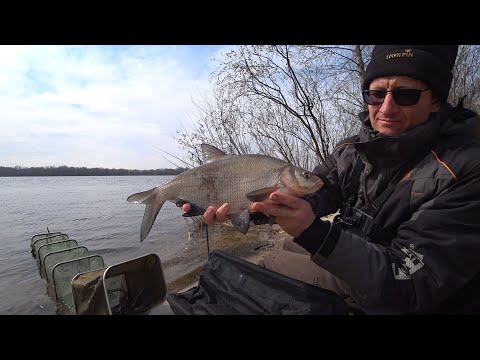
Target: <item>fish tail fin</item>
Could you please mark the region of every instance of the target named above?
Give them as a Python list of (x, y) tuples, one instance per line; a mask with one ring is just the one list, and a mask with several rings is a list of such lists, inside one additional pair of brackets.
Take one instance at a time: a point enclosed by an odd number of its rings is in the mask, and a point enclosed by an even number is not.
[(166, 200), (166, 199), (161, 196), (162, 194), (158, 187), (152, 189), (134, 194), (129, 196), (126, 200), (132, 203), (141, 203), (146, 205), (146, 207), (141, 227), (140, 237), (140, 241), (143, 241), (148, 235), (159, 212)]

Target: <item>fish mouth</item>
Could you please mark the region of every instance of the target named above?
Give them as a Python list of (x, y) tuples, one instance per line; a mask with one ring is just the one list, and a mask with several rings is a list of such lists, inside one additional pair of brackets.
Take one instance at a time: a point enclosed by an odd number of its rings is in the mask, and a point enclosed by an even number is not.
[(324, 184), (322, 180), (318, 180), (314, 185), (314, 187), (315, 191), (319, 190), (323, 185)]

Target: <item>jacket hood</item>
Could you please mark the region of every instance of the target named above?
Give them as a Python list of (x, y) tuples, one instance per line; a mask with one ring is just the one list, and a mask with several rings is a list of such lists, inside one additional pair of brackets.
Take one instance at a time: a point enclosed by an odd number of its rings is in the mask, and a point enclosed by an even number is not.
[(458, 135), (471, 137), (476, 139), (480, 139), (480, 119), (478, 114), (468, 109), (463, 107), (463, 101), (460, 101), (458, 105), (454, 108), (447, 104), (452, 115), (448, 117), (442, 124), (441, 129), (441, 135), (451, 136)]

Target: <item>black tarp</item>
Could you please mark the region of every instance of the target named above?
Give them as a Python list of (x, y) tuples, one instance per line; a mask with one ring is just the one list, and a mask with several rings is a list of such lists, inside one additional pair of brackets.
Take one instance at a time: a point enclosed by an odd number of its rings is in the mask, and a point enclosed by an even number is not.
[(173, 312), (177, 315), (345, 315), (349, 314), (349, 308), (341, 298), (331, 291), (314, 286), (282, 275), (222, 251), (216, 250), (211, 253), (206, 264), (199, 277), (199, 281), (197, 286), (185, 292), (169, 294), (167, 298)]

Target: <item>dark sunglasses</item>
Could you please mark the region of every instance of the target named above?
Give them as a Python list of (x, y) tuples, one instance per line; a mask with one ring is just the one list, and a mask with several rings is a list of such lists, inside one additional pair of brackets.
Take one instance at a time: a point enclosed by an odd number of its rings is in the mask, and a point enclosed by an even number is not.
[(386, 97), (387, 93), (391, 93), (393, 97), (396, 104), (400, 106), (411, 106), (417, 104), (422, 92), (429, 90), (428, 88), (423, 90), (415, 89), (407, 89), (385, 90), (363, 90), (362, 92), (363, 98), (366, 104), (371, 105), (381, 105)]

